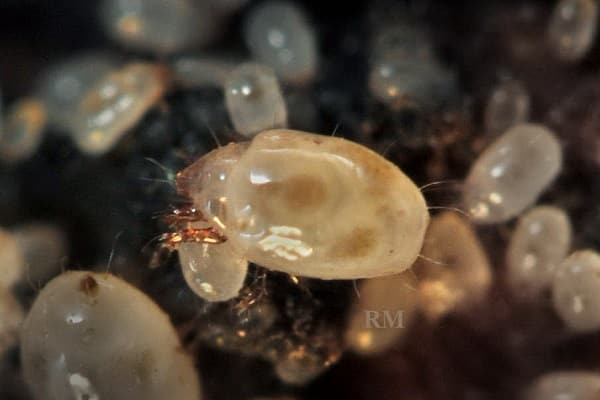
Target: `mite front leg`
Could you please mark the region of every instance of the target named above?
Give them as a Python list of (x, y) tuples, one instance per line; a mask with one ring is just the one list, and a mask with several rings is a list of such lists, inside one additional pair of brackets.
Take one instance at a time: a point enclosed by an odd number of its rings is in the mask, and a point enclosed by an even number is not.
[(165, 215), (162, 219), (164, 222), (170, 226), (177, 226), (184, 223), (199, 222), (206, 221), (206, 219), (200, 210), (199, 210), (191, 203), (187, 203), (179, 207), (173, 208), (170, 214)]
[(216, 244), (226, 242), (226, 237), (218, 232), (212, 227), (207, 228), (188, 228), (175, 232), (166, 233), (162, 235), (159, 240), (162, 246), (175, 251), (180, 243), (199, 243)]
[(153, 255), (150, 264), (150, 268), (155, 268), (162, 264), (163, 260), (174, 251), (178, 249), (178, 246), (182, 243), (196, 243), (217, 244), (225, 242), (228, 239), (213, 228), (209, 227), (207, 228), (186, 228), (179, 231), (166, 233), (162, 234), (159, 238), (159, 247)]

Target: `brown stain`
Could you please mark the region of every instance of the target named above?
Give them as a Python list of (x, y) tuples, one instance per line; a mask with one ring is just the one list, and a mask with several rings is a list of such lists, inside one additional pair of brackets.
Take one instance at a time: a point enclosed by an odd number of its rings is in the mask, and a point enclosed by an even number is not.
[(291, 208), (298, 209), (313, 209), (322, 204), (326, 196), (326, 189), (324, 184), (319, 180), (306, 175), (297, 175), (285, 181), (284, 191), (283, 194), (286, 202)]
[(151, 381), (152, 375), (156, 369), (156, 365), (155, 358), (150, 350), (143, 350), (136, 358), (133, 367), (135, 375), (138, 377), (141, 382), (147, 382)]
[(92, 275), (87, 275), (81, 279), (79, 286), (79, 290), (89, 297), (96, 297), (99, 290), (99, 286), (97, 282)]
[(280, 199), (284, 205), (291, 209), (301, 211), (312, 210), (318, 208), (325, 201), (327, 194), (327, 190), (323, 182), (308, 175), (296, 175), (279, 182), (273, 182), (259, 186), (259, 190), (261, 190), (266, 197), (275, 197)]
[(356, 258), (365, 257), (370, 254), (376, 243), (376, 235), (375, 230), (369, 228), (357, 227), (348, 235), (339, 239), (335, 245), (332, 248), (330, 252), (333, 257), (342, 258)]

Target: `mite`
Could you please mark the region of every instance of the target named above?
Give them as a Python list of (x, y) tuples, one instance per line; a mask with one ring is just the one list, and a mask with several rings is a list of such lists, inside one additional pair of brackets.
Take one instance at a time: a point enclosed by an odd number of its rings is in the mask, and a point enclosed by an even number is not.
[(189, 284), (200, 296), (212, 301), (223, 301), (236, 296), (243, 283), (249, 262), (297, 276), (325, 279), (347, 279), (370, 278), (400, 273), (412, 265), (420, 251), (429, 219), (426, 203), (419, 189), (399, 168), (371, 150), (345, 139), (277, 128), (262, 132), (247, 142), (232, 143), (210, 152), (177, 174), (176, 185), (179, 194), (189, 200), (188, 206), (173, 211), (167, 218), (174, 231), (161, 237), (163, 247), (178, 251), (184, 274)]

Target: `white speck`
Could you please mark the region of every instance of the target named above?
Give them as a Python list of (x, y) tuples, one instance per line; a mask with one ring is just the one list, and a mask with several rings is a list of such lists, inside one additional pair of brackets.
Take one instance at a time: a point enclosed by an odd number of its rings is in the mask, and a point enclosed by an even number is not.
[(313, 249), (301, 240), (294, 238), (301, 237), (302, 231), (296, 227), (282, 226), (274, 226), (268, 230), (272, 233), (257, 243), (264, 250), (262, 251), (271, 252), (280, 257), (290, 261), (294, 261), (301, 257), (308, 257), (313, 253)]
[(201, 284), (200, 282), (200, 286), (203, 291), (209, 294), (213, 294), (215, 293), (214, 289), (212, 285), (206, 282), (202, 282)]
[(76, 400), (100, 400), (100, 398), (92, 386), (90, 382), (85, 376), (76, 373), (69, 375), (69, 383), (71, 386), (74, 396)]
[(502, 165), (497, 165), (491, 169), (490, 174), (493, 178), (498, 178), (504, 175), (505, 169), (506, 168)]
[(534, 222), (529, 225), (529, 233), (533, 235), (537, 235), (541, 233), (542, 229), (542, 225), (539, 221), (535, 221), (537, 222)]
[(241, 88), (241, 92), (244, 96), (248, 96), (252, 94), (252, 87), (249, 85), (243, 85)]
[(289, 64), (293, 61), (294, 57), (294, 53), (288, 49), (283, 49), (278, 52), (278, 57), (282, 64)]
[(117, 111), (122, 112), (126, 111), (134, 102), (134, 100), (132, 96), (121, 96), (114, 106)]
[(575, 264), (571, 266), (570, 271), (573, 274), (577, 274), (581, 272), (582, 270), (582, 269), (581, 265), (577, 264)]
[(66, 322), (71, 325), (74, 324), (78, 324), (82, 322), (84, 318), (83, 317), (82, 315), (77, 313), (78, 314), (68, 314), (66, 318)]
[(491, 194), (490, 192), (489, 198), (490, 202), (494, 204), (501, 204), (503, 200), (502, 196), (498, 193), (496, 192), (492, 192)]
[(299, 228), (295, 227), (285, 226), (273, 226), (268, 230), (272, 233), (278, 235), (283, 235), (295, 237), (301, 237), (302, 233), (302, 232)]
[(276, 48), (282, 48), (285, 44), (286, 43), (286, 39), (285, 35), (281, 30), (277, 29), (271, 29), (270, 31), (269, 29), (267, 36), (268, 40), (271, 45), (272, 46)]
[(583, 312), (584, 308), (583, 300), (581, 296), (574, 296), (573, 299), (573, 312), (577, 314)]
[(537, 257), (533, 254), (529, 253), (524, 257), (523, 262), (523, 268), (528, 271), (529, 271), (535, 267), (537, 263)]
[(266, 174), (262, 174), (256, 171), (251, 171), (250, 176), (250, 180), (252, 184), (264, 184), (269, 183), (272, 181), (271, 180)]
[(486, 203), (480, 202), (476, 205), (476, 206), (471, 209), (470, 208), (470, 212), (474, 217), (479, 218), (484, 218), (488, 216), (490, 212), (489, 213), (489, 208)]
[(118, 91), (118, 89), (116, 85), (112, 83), (103, 86), (99, 89), (99, 93), (101, 98), (106, 100), (111, 98), (115, 96)]
[(90, 126), (105, 126), (110, 124), (116, 119), (116, 115), (114, 110), (111, 108), (107, 108), (101, 112), (90, 121)]

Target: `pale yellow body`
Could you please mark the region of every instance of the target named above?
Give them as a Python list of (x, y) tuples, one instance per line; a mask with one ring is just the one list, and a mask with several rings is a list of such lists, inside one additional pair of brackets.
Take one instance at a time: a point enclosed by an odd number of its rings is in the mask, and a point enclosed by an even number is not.
[(399, 168), (376, 153), (358, 144), (339, 138), (283, 129), (263, 131), (247, 144), (232, 144), (214, 151), (181, 173), (177, 185), (183, 187), (199, 209), (211, 220), (213, 226), (225, 235), (232, 254), (232, 259), (242, 256), (250, 261), (268, 268), (300, 276), (327, 279), (348, 279), (367, 278), (396, 274), (410, 268), (420, 252), (429, 217), (425, 202), (418, 188)]

